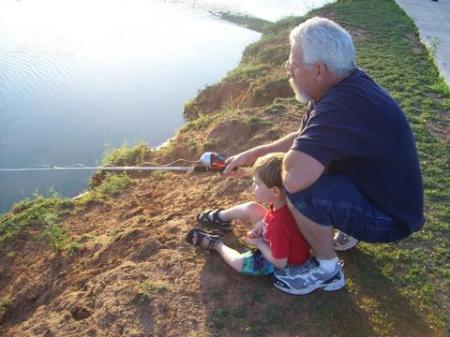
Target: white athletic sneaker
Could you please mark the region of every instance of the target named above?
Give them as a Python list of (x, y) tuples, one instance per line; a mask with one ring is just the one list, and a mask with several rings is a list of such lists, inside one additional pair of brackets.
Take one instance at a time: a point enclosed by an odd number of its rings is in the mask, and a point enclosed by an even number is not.
[(355, 247), (358, 243), (358, 240), (349, 235), (344, 233), (345, 232), (337, 231), (336, 232), (334, 236), (334, 246), (336, 251), (345, 251)]
[(313, 257), (302, 266), (290, 267), (275, 272), (273, 277), (274, 279), (273, 285), (279, 290), (290, 294), (299, 295), (305, 295), (317, 289), (321, 288), (326, 291), (333, 291), (341, 289), (345, 286), (345, 279), (341, 267), (341, 263), (337, 263), (334, 271), (330, 273), (321, 268), (319, 263), (316, 258)]

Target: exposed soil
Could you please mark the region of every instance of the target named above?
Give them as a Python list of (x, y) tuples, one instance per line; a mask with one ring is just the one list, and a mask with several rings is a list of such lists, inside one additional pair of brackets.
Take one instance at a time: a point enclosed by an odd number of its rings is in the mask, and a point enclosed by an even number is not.
[[(79, 248), (73, 252), (56, 252), (37, 234), (39, 230), (31, 225), (17, 238), (5, 246), (0, 255), (0, 337), (43, 336), (47, 337), (110, 336), (157, 337), (200, 336), (275, 336), (279, 337), (372, 336), (406, 336), (410, 337), (444, 336), (441, 328), (430, 327), (429, 321), (400, 292), (400, 286), (388, 278), (374, 257), (359, 249), (339, 255), (345, 260), (346, 289), (333, 293), (317, 292), (302, 298), (283, 294), (274, 289), (269, 278), (242, 276), (226, 266), (217, 254), (210, 254), (185, 242), (185, 234), (196, 224), (195, 215), (208, 208), (226, 207), (241, 202), (253, 200), (250, 177), (226, 178), (217, 173), (155, 174), (133, 174), (132, 186), (114, 198), (71, 208), (60, 224)], [(287, 53), (287, 30), (281, 39), (265, 42), (264, 46), (254, 46), (244, 57), (266, 61), (272, 72), (255, 81), (242, 80), (224, 81), (201, 92), (184, 113), (192, 120), (199, 116), (216, 116), (213, 123), (179, 132), (175, 138), (149, 160), (162, 164), (180, 158), (195, 160), (207, 149), (229, 155), (278, 138), (297, 129), (300, 121), (302, 108), (292, 97), (292, 92), (285, 80), (283, 64)], [(249, 230), (250, 224), (235, 221), (233, 231), (225, 236), (225, 241), (235, 248), (244, 249), (237, 240)], [(366, 40), (366, 31), (354, 29), (356, 39)], [(94, 185), (99, 185), (105, 175), (97, 175)], [(327, 17), (333, 17), (333, 13), (328, 10)], [(259, 47), (265, 54), (255, 52)]]

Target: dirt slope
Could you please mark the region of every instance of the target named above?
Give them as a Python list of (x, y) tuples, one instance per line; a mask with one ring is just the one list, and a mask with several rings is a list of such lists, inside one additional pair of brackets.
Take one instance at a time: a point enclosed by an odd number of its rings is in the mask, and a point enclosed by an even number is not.
[[(0, 337), (157, 336), (294, 336), (305, 337), (348, 336), (396, 336), (421, 337), (446, 335), (445, 316), (449, 313), (445, 263), (448, 258), (448, 224), (443, 217), (445, 198), (440, 179), (447, 177), (440, 160), (449, 156), (439, 139), (429, 134), (419, 113), (429, 107), (443, 111), (443, 89), (434, 84), (427, 84), (430, 64), (425, 52), (408, 21), (392, 1), (340, 1), (317, 13), (339, 21), (354, 34), (362, 63), (392, 90), (407, 110), (418, 140), (421, 157), (436, 165), (424, 173), (427, 185), (427, 216), (430, 223), (425, 230), (399, 244), (381, 245), (360, 245), (356, 250), (339, 255), (345, 262), (346, 289), (332, 293), (317, 292), (304, 297), (287, 296), (274, 289), (269, 279), (246, 277), (233, 272), (217, 256), (192, 247), (184, 241), (185, 233), (196, 224), (195, 215), (206, 208), (224, 207), (252, 199), (250, 176), (232, 180), (213, 173), (193, 174), (161, 173), (132, 175), (129, 183), (117, 193), (110, 193), (103, 185), (106, 175), (100, 174), (93, 179), (90, 198), (88, 202), (66, 201), (60, 203), (58, 225), (51, 227), (53, 237), (62, 240), (61, 227), (68, 237), (70, 250), (48, 242), (48, 237), (42, 235), (42, 224), (55, 222), (44, 217), (24, 217), (24, 227), (0, 247)], [(140, 153), (119, 151), (110, 163), (135, 165), (145, 162), (164, 164), (179, 158), (195, 160), (205, 151), (215, 151), (229, 155), (275, 139), (298, 128), (304, 107), (296, 102), (288, 86), (283, 66), (288, 54), (288, 31), (301, 19), (290, 19), (276, 25), (258, 42), (246, 49), (240, 66), (219, 83), (206, 89), (186, 105), (185, 113), (189, 120), (168, 145), (157, 151), (146, 150)], [(10, 229), (19, 228), (10, 219), (18, 219), (31, 208), (25, 203), (0, 220), (0, 244)], [(249, 224), (236, 222), (233, 231), (225, 236), (226, 243), (243, 250), (237, 239), (249, 229)], [(431, 98), (416, 89), (429, 85), (438, 93)], [(404, 90), (406, 74), (414, 80)], [(420, 53), (411, 53), (409, 48), (419, 49)], [(393, 15), (386, 23), (387, 12)]]

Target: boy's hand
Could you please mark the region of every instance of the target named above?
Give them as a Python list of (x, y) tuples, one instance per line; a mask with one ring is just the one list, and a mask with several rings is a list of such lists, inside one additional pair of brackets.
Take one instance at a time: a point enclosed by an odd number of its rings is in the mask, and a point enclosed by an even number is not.
[(262, 219), (258, 221), (253, 229), (247, 233), (247, 237), (253, 239), (259, 237), (261, 237), (263, 234), (264, 225), (265, 225), (264, 219)]
[(249, 237), (243, 237), (242, 240), (248, 245), (257, 248), (259, 244), (263, 243), (264, 242), (262, 238), (262, 237), (251, 238)]
[(256, 228), (252, 229), (253, 230), (247, 232), (247, 236), (246, 237), (250, 239), (254, 239), (258, 238), (262, 234), (260, 230), (257, 228)]

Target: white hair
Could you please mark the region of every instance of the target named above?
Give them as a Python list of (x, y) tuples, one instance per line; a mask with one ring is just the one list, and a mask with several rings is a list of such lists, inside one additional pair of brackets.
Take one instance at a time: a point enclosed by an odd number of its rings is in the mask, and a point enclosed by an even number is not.
[(351, 36), (347, 31), (337, 24), (329, 19), (318, 17), (314, 17), (302, 23), (293, 29), (290, 34), (291, 45), (296, 44), (303, 52), (303, 62), (307, 64), (324, 63), (328, 69), (338, 76), (344, 76), (351, 72), (356, 67), (355, 56), (355, 50)]

